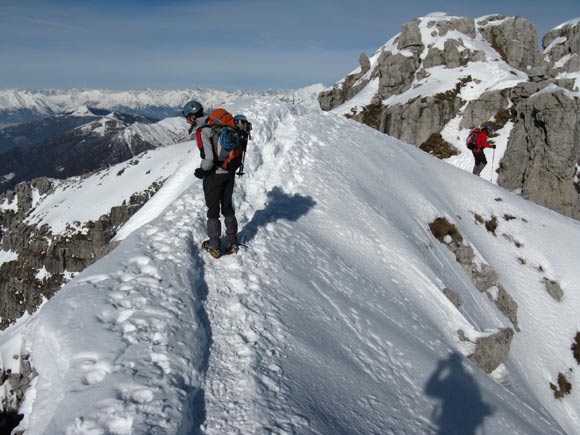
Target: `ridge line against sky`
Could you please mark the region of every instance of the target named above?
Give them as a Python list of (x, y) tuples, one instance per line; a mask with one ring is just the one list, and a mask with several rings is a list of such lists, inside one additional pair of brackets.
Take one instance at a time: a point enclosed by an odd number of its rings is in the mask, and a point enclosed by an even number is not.
[(175, 89), (179, 88), (250, 89), (258, 90), (296, 88), (318, 83), (329, 86), (355, 69), (360, 52), (371, 54), (400, 31), (403, 24), (417, 17), (440, 11), (474, 18), (497, 13), (509, 16), (521, 16), (537, 25), (539, 41), (551, 28), (580, 15), (580, 0), (526, 1), (522, 0), (474, 2), (455, 0), (423, 1), (361, 0), (357, 2), (338, 0), (319, 0), (315, 2), (303, 0), (189, 0), (106, 0), (87, 3), (70, 0), (43, 1), (39, 0), (7, 1), (0, 3), (0, 88), (44, 88)]

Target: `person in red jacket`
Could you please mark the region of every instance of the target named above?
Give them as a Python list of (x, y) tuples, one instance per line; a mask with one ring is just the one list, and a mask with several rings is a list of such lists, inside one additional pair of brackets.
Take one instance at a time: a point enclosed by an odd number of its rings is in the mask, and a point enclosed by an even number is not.
[(487, 160), (484, 153), (484, 148), (491, 148), (495, 149), (497, 145), (489, 144), (488, 139), (489, 134), (493, 132), (493, 126), (487, 124), (479, 133), (477, 136), (476, 147), (472, 151), (475, 161), (473, 170), (473, 174), (479, 176), (487, 164)]

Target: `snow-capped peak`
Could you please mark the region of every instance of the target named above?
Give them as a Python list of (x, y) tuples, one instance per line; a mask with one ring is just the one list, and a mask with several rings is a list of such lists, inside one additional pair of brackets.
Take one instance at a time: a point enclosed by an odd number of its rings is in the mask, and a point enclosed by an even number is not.
[(69, 114), (72, 116), (77, 116), (81, 117), (92, 116), (97, 116), (85, 105), (81, 105), (77, 107), (78, 108)]

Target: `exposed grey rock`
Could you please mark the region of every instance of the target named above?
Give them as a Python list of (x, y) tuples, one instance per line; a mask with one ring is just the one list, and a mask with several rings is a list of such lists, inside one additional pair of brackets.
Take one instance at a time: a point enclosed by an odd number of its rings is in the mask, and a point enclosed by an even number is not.
[(421, 34), (419, 27), (420, 20), (416, 19), (412, 21), (407, 23), (402, 26), (402, 30), (399, 37), (397, 47), (400, 50), (408, 49), (415, 50), (422, 50), (424, 46), (423, 46)]
[(366, 74), (370, 69), (371, 66), (370, 61), (367, 55), (364, 52), (360, 54), (359, 59), (359, 63), (361, 67), (362, 74)]
[(379, 85), (378, 95), (381, 99), (385, 99), (392, 95), (399, 94), (409, 89), (413, 83), (415, 73), (418, 69), (421, 63), (419, 52), (417, 52), (412, 56), (407, 56), (400, 54), (393, 54), (388, 51), (384, 51), (379, 57), (378, 63)]
[(487, 25), (479, 27), (479, 31), (489, 43), (507, 63), (520, 70), (526, 72), (531, 68), (539, 65), (542, 61), (542, 57), (538, 48), (537, 31), (534, 24), (520, 17), (514, 17), (495, 22), (491, 22)]
[(552, 298), (559, 302), (563, 299), (564, 295), (564, 293), (560, 285), (555, 281), (551, 280), (545, 277), (543, 281), (544, 283), (547, 291)]
[(493, 372), (498, 366), (506, 361), (509, 354), (512, 339), (514, 335), (514, 331), (510, 328), (504, 328), (506, 329), (501, 329), (497, 332), (488, 336), (480, 337), (476, 340), (474, 353), (467, 357), (487, 373)]
[(456, 68), (466, 64), (468, 61), (468, 55), (469, 51), (464, 49), (460, 50), (463, 44), (460, 41), (452, 39), (445, 40), (443, 51), (436, 47), (432, 47), (430, 48), (426, 57), (423, 62), (423, 68), (427, 69), (437, 66), (443, 65), (449, 68)]
[(425, 142), (434, 133), (438, 133), (447, 122), (454, 118), (456, 114), (464, 103), (459, 97), (446, 98), (434, 96), (430, 97), (417, 98), (405, 104), (392, 105), (384, 109), (382, 116), (382, 121), (380, 127), (380, 131), (396, 137), (408, 143), (419, 145)]
[(24, 398), (24, 395), (36, 373), (30, 363), (30, 355), (15, 355), (12, 357), (20, 361), (19, 373), (12, 373), (10, 370), (6, 371), (0, 370), (0, 388), (4, 389), (6, 395), (1, 399), (0, 406), (0, 410), (5, 413), (18, 411)]
[(360, 71), (359, 73), (348, 75), (342, 82), (335, 84), (332, 88), (320, 93), (318, 98), (320, 106), (322, 110), (331, 110), (339, 106), (354, 96), (364, 88), (368, 83), (368, 81), (363, 80), (358, 83), (356, 83), (363, 74)]
[(507, 91), (491, 91), (483, 94), (478, 99), (470, 101), (463, 112), (463, 116), (460, 122), (460, 128), (470, 129), (480, 125), (493, 119), (500, 108), (506, 108), (509, 103), (509, 97)]
[(438, 30), (440, 36), (446, 36), (449, 31), (456, 31), (472, 38), (476, 38), (476, 32), (475, 21), (470, 18), (461, 18), (450, 18), (446, 20), (441, 20), (436, 23), (436, 27)]
[[(4, 329), (26, 312), (33, 313), (42, 302), (43, 298), (50, 299), (67, 280), (65, 273), (75, 273), (81, 271), (108, 253), (113, 247), (110, 243), (118, 229), (122, 225), (153, 196), (162, 185), (162, 181), (154, 183), (145, 191), (136, 193), (127, 202), (112, 208), (108, 214), (101, 216), (97, 221), (90, 221), (77, 227), (84, 227), (84, 231), (70, 229), (65, 235), (53, 235), (47, 225), (38, 227), (26, 224), (24, 220), (32, 205), (32, 191), (35, 187), (42, 194), (49, 193), (53, 187), (50, 180), (44, 178), (21, 183), (16, 186), (16, 191), (0, 196), (0, 204), (6, 198), (18, 197), (18, 211), (4, 210), (0, 213), (0, 249), (18, 253), (18, 260), (0, 264), (0, 330)], [(43, 268), (49, 273), (45, 278), (37, 278), (37, 272)]]
[(444, 218), (437, 218), (430, 226), (430, 230), (439, 241), (447, 246), (450, 251), (455, 255), (456, 260), (470, 278), (477, 289), (481, 292), (486, 294), (499, 310), (510, 320), (516, 331), (520, 331), (517, 317), (518, 305), (505, 289), (500, 281), (496, 272), (488, 264), (482, 264), (481, 267), (476, 263), (473, 248), (464, 243), (463, 238), (455, 226)]
[(453, 305), (458, 308), (462, 305), (462, 301), (461, 298), (458, 293), (455, 292), (448, 288), (444, 288), (442, 291), (444, 295), (448, 298)]
[[(554, 29), (543, 37), (542, 44), (544, 49), (550, 48), (546, 54), (545, 58), (553, 69), (557, 71), (571, 72), (580, 71), (580, 22), (575, 25), (569, 24), (558, 29)], [(563, 61), (564, 65), (557, 67), (554, 64), (559, 61)], [(566, 56), (568, 60), (564, 59)]]
[(511, 190), (519, 190), (525, 198), (576, 219), (580, 219), (580, 194), (575, 184), (576, 168), (580, 160), (580, 99), (568, 97), (563, 90), (542, 93), (531, 98), (522, 99), (515, 107), (518, 114), (516, 123), (510, 135), (507, 148), (499, 170), (498, 185)]

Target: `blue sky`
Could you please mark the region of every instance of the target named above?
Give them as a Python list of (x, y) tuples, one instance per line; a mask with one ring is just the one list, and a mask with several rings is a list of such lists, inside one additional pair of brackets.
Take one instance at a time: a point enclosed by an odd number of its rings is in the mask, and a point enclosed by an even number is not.
[(164, 89), (201, 87), (223, 89), (289, 89), (319, 83), (330, 85), (357, 67), (360, 52), (371, 54), (399, 31), (405, 22), (432, 12), (448, 12), (462, 16), (477, 17), (493, 13), (524, 17), (536, 24), (540, 38), (550, 29), (565, 21), (580, 16), (580, 0), (491, 0), (483, 1), (461, 0), (418, 1), (364, 0), (245, 0), (165, 0), (110, 0), (86, 2), (67, 0), (0, 0), (0, 87), (38, 88), (97, 88), (130, 89), (153, 88)]

